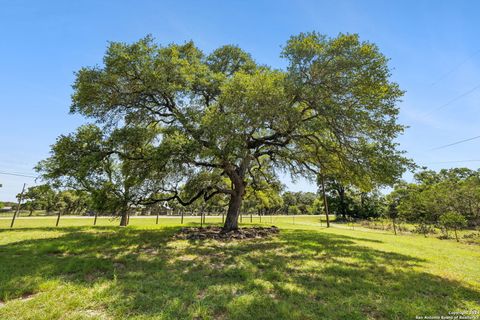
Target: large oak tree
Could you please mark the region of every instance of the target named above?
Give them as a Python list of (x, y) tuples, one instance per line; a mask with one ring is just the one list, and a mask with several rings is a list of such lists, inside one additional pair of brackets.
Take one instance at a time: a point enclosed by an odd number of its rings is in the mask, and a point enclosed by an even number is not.
[[(161, 153), (170, 168), (175, 168), (177, 182), (164, 189), (162, 197), (153, 195), (145, 201), (165, 201), (165, 192), (171, 197), (180, 198), (178, 186), (184, 184), (195, 190), (189, 197), (208, 196), (220, 193), (229, 196), (229, 205), (224, 230), (237, 229), (240, 207), (247, 188), (259, 175), (274, 176), (280, 171), (287, 171), (294, 175), (314, 175), (333, 167), (338, 171), (342, 168), (371, 183), (391, 183), (402, 174), (408, 162), (396, 148), (395, 139), (404, 129), (397, 121), (398, 109), (396, 105), (403, 93), (391, 79), (386, 59), (374, 44), (360, 41), (357, 35), (340, 35), (332, 39), (316, 33), (304, 33), (290, 38), (281, 54), (287, 63), (286, 69), (277, 69), (256, 63), (250, 55), (236, 46), (226, 45), (206, 55), (191, 42), (159, 46), (149, 37), (132, 44), (110, 43), (101, 66), (83, 68), (76, 75), (71, 111), (93, 119), (107, 130), (122, 127), (154, 127), (158, 134), (158, 143), (152, 147), (169, 151)], [(133, 156), (117, 153), (131, 160), (149, 161), (149, 154)], [(156, 167), (157, 159), (150, 162), (150, 167)]]

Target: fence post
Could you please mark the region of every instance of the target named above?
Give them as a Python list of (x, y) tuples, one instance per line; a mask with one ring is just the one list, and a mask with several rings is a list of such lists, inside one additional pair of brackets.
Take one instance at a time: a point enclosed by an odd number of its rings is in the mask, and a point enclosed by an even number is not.
[(10, 228), (12, 228), (14, 224), (16, 218), (19, 213), (20, 206), (23, 199), (23, 195), (25, 190), (26, 183), (24, 183), (23, 186), (17, 206), (16, 210), (13, 216)]
[(58, 227), (60, 219), (61, 213), (61, 212), (59, 209), (57, 218), (56, 223), (56, 227)]

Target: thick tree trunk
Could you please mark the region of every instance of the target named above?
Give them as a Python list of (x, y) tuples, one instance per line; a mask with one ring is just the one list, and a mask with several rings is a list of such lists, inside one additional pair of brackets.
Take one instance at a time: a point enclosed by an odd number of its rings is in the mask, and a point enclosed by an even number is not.
[(127, 226), (129, 221), (128, 217), (129, 218), (128, 212), (128, 208), (124, 208), (121, 213), (121, 215), (120, 226), (125, 227)]
[(223, 229), (225, 231), (237, 230), (238, 228), (238, 221), (240, 212), (240, 208), (242, 203), (243, 189), (242, 192), (238, 192), (238, 191), (231, 195), (230, 202), (229, 200), (229, 205), (225, 222)]
[(243, 198), (245, 191), (246, 187), (246, 183), (244, 179), (246, 170), (247, 170), (250, 160), (246, 157), (241, 163), (238, 168), (231, 168), (233, 167), (224, 168), (232, 182), (234, 187), (232, 191), (230, 199), (226, 219), (224, 224), (223, 231), (226, 232), (238, 229), (238, 221), (241, 209)]

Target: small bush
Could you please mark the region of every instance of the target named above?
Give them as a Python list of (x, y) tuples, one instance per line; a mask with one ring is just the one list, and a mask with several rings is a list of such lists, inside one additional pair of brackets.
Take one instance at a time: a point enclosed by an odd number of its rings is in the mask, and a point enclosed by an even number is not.
[(453, 212), (447, 212), (440, 217), (439, 221), (441, 225), (445, 228), (445, 234), (448, 239), (448, 232), (449, 228), (454, 230), (456, 240), (459, 241), (457, 231), (457, 230), (467, 226), (467, 221), (465, 217), (460, 214)]
[(435, 234), (436, 232), (433, 226), (428, 224), (422, 223), (418, 225), (417, 225), (413, 231), (414, 232), (416, 233), (425, 235), (425, 237), (429, 234)]

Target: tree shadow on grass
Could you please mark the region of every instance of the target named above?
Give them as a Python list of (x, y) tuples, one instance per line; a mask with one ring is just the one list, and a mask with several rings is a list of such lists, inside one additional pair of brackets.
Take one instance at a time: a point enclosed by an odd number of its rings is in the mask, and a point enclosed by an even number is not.
[(0, 229), (0, 233), (19, 233), (31, 231), (58, 231), (71, 233), (76, 232), (94, 230), (101, 230), (114, 231), (116, 228), (118, 231), (118, 227), (114, 226), (70, 226), (66, 227), (60, 226), (47, 226), (43, 227), (23, 227), (8, 229), (10, 228), (4, 228)]
[[(66, 233), (55, 238), (22, 241), (0, 246), (0, 299), (5, 301), (40, 291), (43, 281), (58, 280), (87, 288), (100, 281), (108, 284), (107, 292), (99, 303), (105, 306), (113, 318), (129, 318), (134, 317), (176, 319), (204, 318), (227, 319), (412, 319), (417, 315), (446, 315), (451, 311), (467, 309), (479, 304), (480, 293), (458, 282), (449, 280), (421, 271), (423, 260), (405, 255), (368, 248), (369, 240), (312, 231), (283, 230), (278, 237), (230, 242), (173, 240), (172, 236), (178, 228), (149, 229), (102, 227), (59, 228)], [(357, 244), (360, 239), (365, 245)]]

